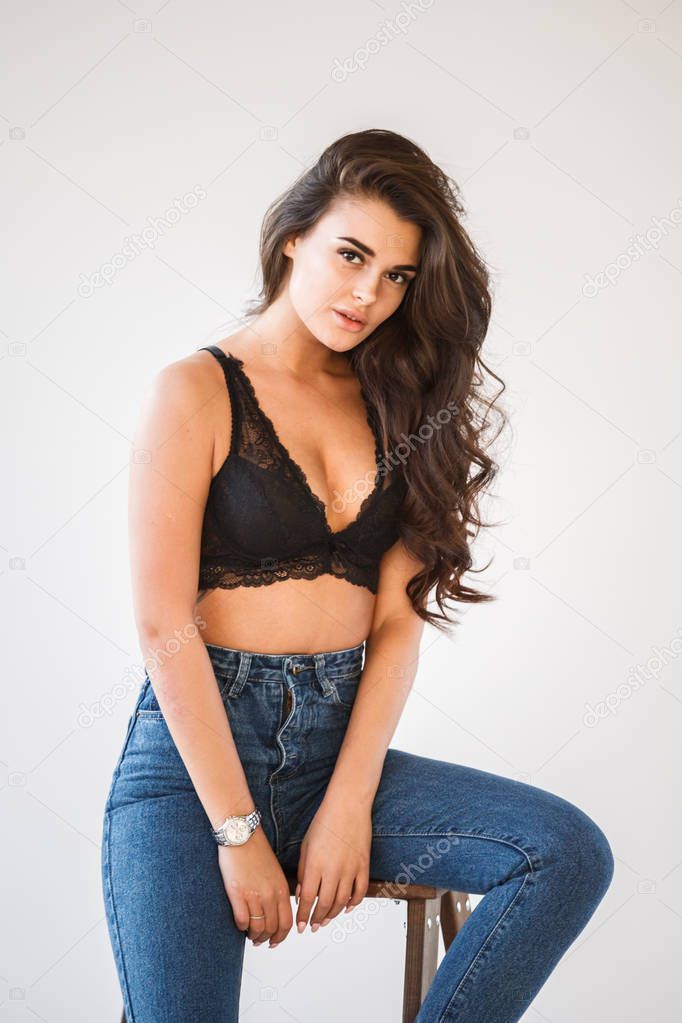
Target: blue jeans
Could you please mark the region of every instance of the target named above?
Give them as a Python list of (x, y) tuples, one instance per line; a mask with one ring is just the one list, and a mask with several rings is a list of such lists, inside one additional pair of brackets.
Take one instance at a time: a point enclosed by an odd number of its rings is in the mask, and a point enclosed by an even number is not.
[[(417, 1023), (508, 1023), (519, 1019), (567, 949), (587, 924), (610, 884), (615, 865), (609, 843), (597, 824), (575, 805), (546, 790), (477, 769), (389, 748), (372, 808), (371, 879), (420, 883), (484, 895), (443, 958), (417, 1017)], [(129, 1023), (237, 1023), (246, 935), (237, 929), (223, 883), (209, 821), (169, 731), (150, 681), (146, 676), (133, 709), (104, 810), (102, 845), (102, 884), (109, 933)], [(265, 654), (206, 644), (252, 797), (263, 813), (263, 828), (282, 867), (295, 871), (302, 839), (324, 795), (341, 745), (362, 671), (365, 643), (351, 648), (314, 654)], [(341, 914), (328, 927), (350, 925), (354, 914)], [(395, 963), (395, 984), (401, 986), (403, 963)]]

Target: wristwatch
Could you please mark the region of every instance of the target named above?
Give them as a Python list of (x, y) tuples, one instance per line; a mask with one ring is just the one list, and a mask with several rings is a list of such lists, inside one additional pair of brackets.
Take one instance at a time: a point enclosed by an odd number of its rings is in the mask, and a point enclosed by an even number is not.
[(262, 820), (261, 812), (257, 806), (251, 813), (243, 816), (232, 815), (227, 817), (225, 821), (215, 830), (211, 829), (211, 833), (219, 845), (232, 846), (242, 845), (249, 839)]

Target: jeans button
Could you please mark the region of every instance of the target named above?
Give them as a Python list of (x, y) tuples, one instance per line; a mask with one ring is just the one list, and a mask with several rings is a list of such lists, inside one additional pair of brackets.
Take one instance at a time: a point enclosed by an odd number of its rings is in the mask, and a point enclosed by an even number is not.
[(301, 665), (294, 665), (291, 670), (294, 675), (298, 675), (303, 669)]

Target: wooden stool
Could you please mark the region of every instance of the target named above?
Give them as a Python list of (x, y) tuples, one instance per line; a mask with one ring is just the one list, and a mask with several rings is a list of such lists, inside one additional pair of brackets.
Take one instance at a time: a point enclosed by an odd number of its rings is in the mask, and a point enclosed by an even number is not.
[[(426, 885), (406, 884), (370, 879), (365, 897), (390, 899), (407, 902), (407, 924), (403, 995), (402, 1023), (413, 1023), (436, 972), (438, 955), (438, 934), (442, 932), (445, 952), (471, 914), (470, 895)], [(294, 875), (287, 875), (291, 895), (295, 893), (298, 878)]]
[[(413, 1023), (416, 1016), (436, 973), (438, 954), (438, 934), (442, 933), (445, 952), (471, 914), (470, 898), (468, 894), (425, 885), (407, 884), (370, 879), (365, 898), (384, 898), (407, 902), (407, 924), (405, 966), (404, 971), (402, 1023)], [(292, 897), (298, 884), (296, 874), (287, 873), (287, 879)], [(126, 1023), (125, 1010), (121, 1018), (121, 1023)]]

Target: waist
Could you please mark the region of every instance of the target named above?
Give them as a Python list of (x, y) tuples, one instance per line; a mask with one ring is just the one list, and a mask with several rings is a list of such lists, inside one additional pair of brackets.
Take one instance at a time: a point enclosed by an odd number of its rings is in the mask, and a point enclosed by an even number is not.
[(247, 587), (231, 590), (215, 589), (202, 596), (195, 605), (195, 614), (201, 623), (201, 631), (204, 642), (229, 648), (270, 653), (334, 651), (358, 645), (370, 635), (376, 599), (369, 590), (329, 576), (322, 576), (316, 579), (304, 581), (284, 581), (262, 587)]
[(364, 640), (354, 646), (332, 650), (324, 650), (312, 653), (292, 651), (279, 653), (270, 653), (224, 646), (206, 642), (205, 646), (214, 668), (218, 672), (227, 673), (246, 677), (254, 674), (263, 679), (281, 680), (284, 671), (293, 670), (295, 674), (312, 669), (318, 674), (331, 679), (360, 672), (363, 666), (366, 641)]

